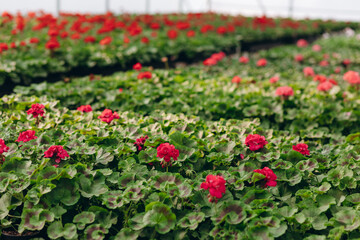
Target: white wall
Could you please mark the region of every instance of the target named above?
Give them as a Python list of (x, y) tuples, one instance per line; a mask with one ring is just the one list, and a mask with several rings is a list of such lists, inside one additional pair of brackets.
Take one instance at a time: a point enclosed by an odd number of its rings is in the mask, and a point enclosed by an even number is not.
[[(330, 19), (336, 19), (360, 21), (360, 0), (294, 0), (294, 7), (293, 16), (297, 18), (305, 18), (303, 17)], [(235, 14), (241, 13), (247, 15), (261, 15), (263, 12), (258, 3), (262, 2), (265, 7), (267, 15), (274, 16), (288, 16), (289, 10), (289, 2), (292, 0), (212, 0), (212, 10)], [(34, 11), (42, 9), (48, 12), (56, 13), (56, 0), (2, 0), (2, 4), (0, 4), (0, 12), (5, 11), (15, 12), (20, 11), (25, 12), (30, 11)], [(101, 13), (105, 12), (105, 0), (61, 0), (61, 7), (62, 11)], [(114, 13), (129, 12), (145, 12), (146, 0), (110, 0), (110, 8)], [(151, 2), (150, 9), (151, 13), (158, 12), (175, 12), (179, 10), (179, 0), (148, 0)], [(184, 11), (207, 11), (207, 0), (184, 0)]]

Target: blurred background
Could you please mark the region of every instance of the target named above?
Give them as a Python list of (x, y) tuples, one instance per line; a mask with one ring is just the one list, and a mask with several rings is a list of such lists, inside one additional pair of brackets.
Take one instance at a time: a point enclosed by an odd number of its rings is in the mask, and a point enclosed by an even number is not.
[(314, 18), (331, 19), (360, 21), (360, 0), (258, 0), (158, 0), (64, 0), (13, 0), (11, 1), (3, 1), (0, 7), (0, 12), (6, 11), (13, 12), (19, 11), (24, 12), (42, 10), (56, 14), (58, 10), (66, 12), (97, 13), (103, 13), (107, 10), (116, 13), (121, 13), (125, 12), (134, 13), (153, 13), (176, 12), (202, 12), (210, 10), (217, 12), (248, 15), (260, 15), (264, 14), (275, 17), (279, 16), (286, 17), (290, 16), (296, 18)]

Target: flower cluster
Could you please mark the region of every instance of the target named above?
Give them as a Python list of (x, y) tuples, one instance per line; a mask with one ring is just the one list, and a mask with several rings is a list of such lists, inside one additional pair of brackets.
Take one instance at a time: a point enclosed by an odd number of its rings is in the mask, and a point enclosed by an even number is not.
[(308, 149), (308, 145), (304, 143), (299, 143), (299, 144), (292, 146), (292, 148), (293, 150), (298, 152), (304, 155), (310, 155), (310, 151)]
[(280, 96), (287, 98), (287, 97), (295, 95), (294, 94), (294, 92), (292, 88), (288, 86), (281, 86), (283, 87), (278, 87), (275, 92), (275, 95)]
[(137, 77), (137, 79), (145, 79), (143, 78), (147, 79), (151, 79), (152, 77), (152, 73), (148, 71), (144, 71), (146, 72), (140, 72)]
[(37, 137), (35, 135), (35, 131), (33, 130), (26, 130), (28, 131), (21, 132), (19, 135), (18, 140), (17, 138), (16, 142), (24, 142), (24, 143), (29, 141), (32, 140), (37, 139)]
[(100, 119), (102, 119), (100, 120), (109, 124), (115, 119), (119, 119), (120, 117), (115, 111), (113, 114), (112, 110), (108, 109), (105, 109), (100, 116), (97, 117)]
[(224, 52), (218, 52), (220, 53), (215, 53), (211, 55), (211, 57), (204, 60), (203, 63), (204, 66), (211, 66), (215, 65), (220, 61), (226, 56)]
[(161, 143), (157, 148), (157, 157), (162, 158), (163, 158), (162, 162), (161, 163), (162, 167), (167, 167), (172, 165), (171, 157), (175, 162), (179, 156), (179, 150), (175, 149), (175, 146), (168, 143)]
[(222, 193), (223, 195), (226, 191), (226, 186), (225, 188), (226, 180), (221, 176), (209, 175), (206, 177), (206, 181), (202, 183), (201, 184), (200, 188), (205, 190), (209, 190), (209, 194), (208, 196), (209, 202), (216, 202), (219, 200), (218, 199), (222, 198)]
[(147, 134), (145, 137), (141, 137), (135, 140), (137, 141), (133, 144), (137, 147), (138, 152), (139, 151), (141, 151), (144, 147), (145, 142), (148, 138)]
[(265, 137), (258, 134), (250, 134), (246, 137), (245, 141), (245, 145), (248, 146), (251, 151), (255, 151), (260, 149), (264, 147), (268, 143), (265, 138)]
[(64, 147), (60, 145), (54, 145), (50, 147), (49, 148), (48, 150), (44, 152), (44, 157), (47, 158), (55, 158), (55, 163), (58, 163), (53, 166), (57, 167), (59, 166), (58, 164), (62, 161), (60, 160), (64, 159), (69, 156), (66, 150), (62, 148)]
[(39, 103), (35, 104), (32, 104), (31, 108), (28, 111), (27, 109), (27, 113), (28, 115), (32, 114), (34, 118), (38, 118), (39, 114), (42, 118), (45, 112), (43, 109), (45, 108), (45, 106), (41, 104), (37, 104)]
[(277, 178), (276, 174), (270, 169), (267, 167), (262, 168), (264, 169), (258, 169), (254, 170), (254, 172), (259, 173), (265, 176), (265, 187), (269, 186), (270, 187), (275, 187), (277, 184), (276, 180)]
[(78, 106), (77, 110), (83, 112), (92, 112), (93, 111), (91, 106), (89, 105), (83, 105), (79, 107)]

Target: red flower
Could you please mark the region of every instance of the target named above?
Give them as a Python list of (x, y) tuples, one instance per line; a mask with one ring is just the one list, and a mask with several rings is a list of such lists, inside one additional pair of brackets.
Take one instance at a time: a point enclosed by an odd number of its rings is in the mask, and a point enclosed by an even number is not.
[(295, 61), (300, 62), (301, 62), (305, 59), (304, 58), (302, 54), (298, 54), (294, 57)]
[(32, 38), (31, 37), (29, 42), (32, 44), (36, 44), (39, 43), (39, 39), (35, 37)]
[(249, 58), (244, 56), (242, 56), (239, 58), (239, 62), (242, 63), (247, 64), (249, 62)]
[(272, 170), (267, 167), (262, 168), (264, 169), (258, 169), (254, 170), (254, 172), (259, 173), (265, 176), (265, 178), (264, 180), (266, 181), (265, 186), (274, 187), (277, 185), (276, 178), (277, 180), (277, 177)]
[(248, 146), (251, 151), (255, 151), (260, 149), (264, 147), (268, 143), (265, 138), (266, 137), (256, 134), (250, 134), (246, 137), (245, 141), (245, 145)]
[(342, 62), (342, 64), (346, 66), (350, 64), (351, 63), (350, 59), (344, 59)]
[(264, 58), (260, 59), (259, 59), (256, 64), (258, 67), (262, 67), (267, 65), (267, 60)]
[(84, 38), (84, 42), (87, 43), (94, 43), (96, 40), (96, 38), (92, 36), (88, 36)]
[(171, 39), (176, 39), (178, 35), (177, 31), (175, 30), (169, 30), (167, 33), (168, 38)]
[(302, 154), (303, 155), (310, 155), (310, 151), (308, 149), (308, 145), (303, 143), (299, 143), (299, 144), (292, 146), (292, 148), (293, 150), (298, 152)]
[(303, 72), (305, 76), (305, 77), (310, 76), (314, 76), (315, 74), (313, 68), (309, 67), (305, 67), (303, 70)]
[(317, 45), (313, 45), (312, 50), (317, 52), (321, 51), (321, 46), (316, 44)]
[(188, 31), (186, 35), (187, 35), (188, 38), (193, 37), (194, 37), (196, 33), (194, 32), (196, 31), (191, 30), (189, 31)]
[(123, 88), (119, 88), (119, 93), (122, 93), (123, 92)]
[(133, 144), (137, 147), (138, 152), (139, 151), (141, 151), (144, 147), (145, 142), (148, 138), (147, 134), (145, 137), (141, 137), (135, 140), (137, 141)]
[(141, 42), (146, 44), (149, 43), (149, 39), (147, 37), (143, 37), (142, 39), (141, 37)]
[(308, 42), (307, 41), (303, 39), (299, 39), (297, 42), (297, 46), (300, 47), (304, 47), (308, 46)]
[(227, 28), (223, 26), (219, 26), (221, 27), (218, 27), (216, 31), (217, 31), (218, 34), (222, 35), (226, 33), (227, 32)]
[(13, 43), (10, 43), (10, 48), (16, 48), (16, 46), (15, 42), (11, 42)]
[(141, 63), (137, 63), (133, 65), (133, 69), (138, 71), (142, 69), (142, 67)]
[(99, 44), (105, 46), (105, 45), (109, 45), (112, 41), (112, 39), (109, 35), (108, 37), (106, 37), (101, 40), (100, 40)]
[(275, 95), (280, 96), (288, 97), (289, 96), (293, 96), (294, 94), (293, 89), (291, 87), (287, 86), (281, 86), (283, 87), (278, 87), (276, 90)]
[(46, 48), (50, 50), (54, 50), (55, 49), (60, 48), (60, 44), (56, 38), (54, 37), (50, 39), (45, 45)]
[(269, 83), (275, 83), (279, 81), (280, 77), (278, 76), (273, 76), (275, 77), (271, 77), (269, 81), (271, 82)]
[(64, 39), (65, 38), (67, 38), (69, 34), (67, 33), (69, 32), (64, 31), (60, 33), (60, 37)]
[(80, 39), (81, 37), (79, 33), (75, 33), (71, 35), (71, 39), (77, 40), (75, 39)]
[(0, 52), (8, 50), (8, 45), (5, 43), (0, 43)]
[(333, 87), (332, 83), (331, 83), (327, 81), (325, 82), (323, 82), (318, 85), (317, 88), (319, 91), (328, 91)]
[(200, 188), (205, 190), (209, 190), (209, 202), (217, 202), (217, 198), (218, 199), (222, 198), (222, 193), (223, 195), (226, 191), (226, 185), (225, 187), (226, 181), (222, 176), (208, 175), (205, 182), (201, 183)]
[(10, 148), (6, 146), (4, 140), (2, 139), (0, 139), (0, 154), (4, 154), (3, 153), (8, 151), (9, 149)]
[(92, 112), (93, 111), (91, 106), (89, 105), (83, 105), (79, 107), (78, 106), (77, 110), (83, 112)]
[(28, 131), (21, 132), (19, 135), (18, 140), (17, 138), (16, 142), (24, 142), (24, 143), (29, 141), (32, 140), (37, 139), (37, 137), (35, 135), (35, 131), (33, 130), (26, 130)]
[(360, 84), (360, 77), (358, 72), (353, 71), (349, 71), (347, 72), (343, 75), (343, 79), (349, 83), (353, 85), (358, 84)]
[[(66, 150), (63, 149), (63, 146), (59, 145), (54, 145), (50, 147), (49, 148), (48, 150), (44, 152), (44, 157), (46, 158), (50, 158), (55, 157), (55, 161), (56, 163), (60, 163), (61, 160), (64, 159), (69, 156)], [(59, 165), (53, 165), (57, 167)]]
[(28, 115), (32, 114), (34, 118), (36, 118), (40, 115), (42, 118), (44, 114), (45, 113), (43, 109), (45, 108), (45, 106), (41, 104), (32, 104), (31, 108), (28, 111), (27, 109), (27, 113)]
[(151, 79), (152, 75), (152, 73), (148, 71), (144, 72), (140, 72), (137, 77), (137, 79), (142, 79), (146, 78), (147, 79)]
[(341, 71), (341, 67), (336, 67), (334, 71), (336, 73), (340, 73)]
[(162, 167), (166, 166), (170, 166), (172, 165), (171, 160), (172, 157), (175, 162), (179, 156), (179, 150), (175, 149), (175, 146), (168, 143), (161, 143), (157, 148), (157, 157), (162, 158), (163, 158), (163, 161), (161, 163)]
[(114, 119), (118, 119), (120, 118), (118, 114), (116, 112), (112, 113), (112, 110), (108, 109), (105, 109), (102, 113), (98, 118), (102, 120), (102, 121), (107, 123), (110, 124)]
[(212, 66), (217, 64), (217, 61), (216, 60), (212, 58), (209, 58), (203, 61), (203, 63), (204, 66)]
[(319, 65), (324, 67), (329, 65), (329, 62), (326, 60), (322, 60), (319, 64)]
[(232, 83), (236, 83), (237, 84), (241, 83), (242, 79), (238, 76), (234, 76), (232, 79)]
[(320, 81), (318, 82), (322, 83), (327, 81), (327, 77), (323, 75), (316, 75), (315, 77), (314, 75), (313, 81)]

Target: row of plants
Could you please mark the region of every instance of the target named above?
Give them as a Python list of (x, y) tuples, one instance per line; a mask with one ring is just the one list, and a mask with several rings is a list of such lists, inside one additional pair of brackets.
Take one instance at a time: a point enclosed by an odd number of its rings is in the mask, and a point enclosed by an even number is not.
[(310, 20), (275, 19), (264, 17), (247, 18), (242, 16), (221, 15), (213, 13), (146, 15), (133, 15), (125, 14), (118, 16), (109, 13), (105, 15), (61, 14), (58, 18), (46, 13), (12, 14), (4, 12), (0, 18), (0, 51), (1, 55), (0, 64), (0, 85), (23, 84), (28, 84), (40, 78), (45, 78), (49, 76), (87, 73), (101, 69), (127, 69), (137, 62), (150, 65), (159, 64), (164, 57), (169, 61), (192, 61), (200, 57), (208, 57), (211, 53), (223, 50), (230, 51), (240, 47), (240, 41), (247, 43), (272, 41), (282, 39), (292, 39), (302, 37), (315, 36), (327, 31), (337, 31), (347, 27), (358, 28), (357, 23)]
[(355, 37), (338, 36), (330, 39), (319, 40), (312, 45), (304, 46), (300, 40), (298, 46), (289, 46), (276, 48), (250, 55), (225, 57), (223, 53), (214, 54), (200, 65), (168, 70), (152, 70), (148, 68), (142, 68), (140, 63), (134, 66), (135, 70), (116, 74), (108, 77), (94, 76), (73, 79), (65, 82), (33, 84), (29, 87), (16, 87), (15, 92), (27, 95), (48, 96), (60, 101), (60, 105), (74, 110), (82, 104), (89, 105), (95, 110), (109, 108), (120, 112), (131, 111), (146, 115), (160, 109), (168, 113), (181, 113), (198, 116), (205, 120), (260, 118), (262, 127), (277, 130), (287, 130), (305, 136), (317, 137), (325, 141), (329, 136), (342, 135), (359, 132), (360, 113), (358, 109), (360, 80), (358, 75), (360, 61), (358, 52), (359, 42)]
[(356, 190), (360, 175), (359, 161), (360, 145), (359, 134), (340, 137), (330, 135), (328, 143), (324, 143), (310, 133), (302, 137), (290, 132), (262, 128), (258, 119), (206, 121), (200, 118), (154, 111), (147, 117), (135, 112), (94, 111), (90, 106), (82, 105), (76, 111), (59, 106), (59, 102), (46, 97), (28, 97), (17, 94), (2, 97), (0, 101), (0, 128), (2, 133), (0, 141), (0, 220), (3, 233), (14, 231), (25, 234), (40, 231), (50, 239), (273, 239), (355, 239), (359, 238), (360, 214), (358, 207), (360, 195)]

